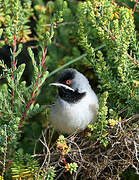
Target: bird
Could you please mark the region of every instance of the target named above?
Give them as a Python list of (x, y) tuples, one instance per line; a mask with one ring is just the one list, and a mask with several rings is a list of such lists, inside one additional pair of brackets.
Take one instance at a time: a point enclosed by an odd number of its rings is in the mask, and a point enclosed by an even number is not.
[(50, 112), (49, 118), (50, 122), (54, 128), (62, 133), (70, 135), (71, 134), (80, 132), (85, 130), (89, 123), (95, 122), (97, 118), (97, 114), (99, 106), (98, 101), (97, 95), (95, 93), (92, 89), (87, 78), (81, 73), (75, 69), (71, 68), (67, 68), (60, 73), (57, 78), (57, 81), (48, 85), (52, 86), (56, 86), (58, 89), (58, 93), (55, 100), (54, 105), (51, 107)]

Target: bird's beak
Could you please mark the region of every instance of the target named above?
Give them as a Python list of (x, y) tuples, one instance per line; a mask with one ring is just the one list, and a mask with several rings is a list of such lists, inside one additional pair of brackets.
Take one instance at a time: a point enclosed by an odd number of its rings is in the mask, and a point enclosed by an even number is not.
[(64, 84), (56, 82), (57, 83), (51, 83), (48, 85), (52, 86), (63, 87), (66, 89), (70, 89), (68, 90), (74, 91), (74, 89)]

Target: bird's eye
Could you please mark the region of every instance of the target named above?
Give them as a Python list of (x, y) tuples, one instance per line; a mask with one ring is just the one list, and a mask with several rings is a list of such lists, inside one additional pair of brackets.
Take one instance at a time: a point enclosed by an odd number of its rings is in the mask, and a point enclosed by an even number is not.
[(71, 80), (66, 80), (66, 84), (69, 85), (71, 84)]

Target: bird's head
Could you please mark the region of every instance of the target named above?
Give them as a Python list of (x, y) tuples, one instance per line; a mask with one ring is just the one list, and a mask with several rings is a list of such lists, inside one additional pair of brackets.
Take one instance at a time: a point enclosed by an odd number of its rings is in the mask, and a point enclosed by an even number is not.
[(59, 75), (56, 83), (52, 83), (49, 85), (57, 86), (58, 88), (59, 95), (61, 98), (69, 103), (75, 103), (79, 101), (86, 95), (87, 91), (89, 91), (91, 87), (90, 86), (88, 81), (86, 77), (75, 69), (69, 68), (64, 70), (59, 74)]

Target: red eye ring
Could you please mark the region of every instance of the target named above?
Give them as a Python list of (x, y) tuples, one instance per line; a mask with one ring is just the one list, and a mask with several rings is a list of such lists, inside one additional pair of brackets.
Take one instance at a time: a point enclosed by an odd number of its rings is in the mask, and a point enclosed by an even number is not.
[(70, 85), (71, 84), (71, 80), (66, 80), (66, 84)]

